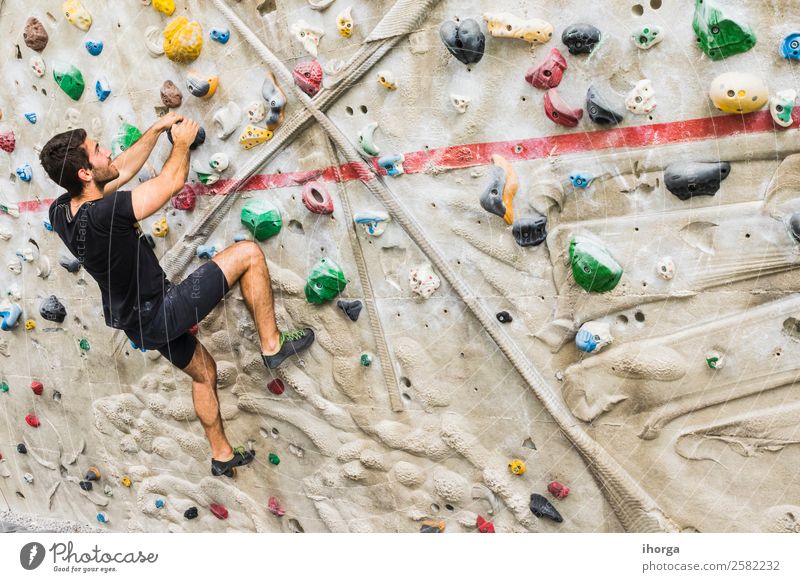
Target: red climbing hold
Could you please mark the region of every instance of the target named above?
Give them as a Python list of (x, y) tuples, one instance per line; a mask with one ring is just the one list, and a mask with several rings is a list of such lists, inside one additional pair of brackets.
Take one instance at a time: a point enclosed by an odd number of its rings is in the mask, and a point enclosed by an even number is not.
[(193, 324), (189, 329), (189, 333), (191, 333), (193, 335), (197, 335), (197, 334), (199, 330), (198, 324)]
[(268, 383), (268, 390), (272, 393), (276, 395), (282, 395), (285, 389), (284, 382), (280, 379), (274, 379)]
[(560, 499), (567, 497), (570, 491), (569, 487), (566, 486), (556, 481), (552, 481), (548, 486), (548, 490), (555, 498)]
[(25, 418), (26, 423), (32, 427), (36, 428), (36, 427), (40, 426), (40, 422), (38, 418), (33, 414), (28, 414)]
[(15, 148), (15, 135), (13, 131), (6, 132), (0, 133), (0, 149), (5, 151), (10, 154), (14, 152)]
[(33, 381), (31, 384), (31, 388), (35, 395), (42, 395), (43, 391), (43, 385), (41, 382), (37, 381)]
[(213, 514), (220, 519), (227, 519), (228, 515), (228, 510), (223, 506), (219, 504), (213, 503), (210, 505), (210, 509)]
[(315, 60), (298, 63), (293, 70), (292, 74), (296, 85), (305, 93), (312, 98), (319, 92), (321, 88), (323, 77), (323, 71), (321, 65)]
[(285, 510), (278, 500), (274, 497), (270, 497), (268, 501), (268, 508), (271, 513), (279, 517), (283, 516), (286, 513)]
[(179, 191), (172, 199), (173, 207), (179, 210), (191, 210), (195, 208), (197, 195), (199, 194), (199, 188), (192, 184), (185, 184), (182, 190)]
[(333, 200), (327, 190), (322, 183), (313, 180), (305, 185), (302, 192), (302, 202), (312, 213), (321, 214), (331, 214), (334, 210)]
[(476, 525), (480, 533), (496, 533), (492, 522), (486, 521), (483, 517), (479, 515), (476, 521)]

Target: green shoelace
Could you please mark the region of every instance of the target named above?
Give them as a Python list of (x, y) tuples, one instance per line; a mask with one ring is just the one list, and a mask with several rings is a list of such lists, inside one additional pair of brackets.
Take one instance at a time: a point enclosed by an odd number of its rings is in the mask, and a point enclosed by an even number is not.
[(281, 347), (283, 344), (284, 340), (289, 339), (287, 340), (293, 341), (301, 339), (307, 334), (304, 330), (294, 330), (287, 332), (281, 332)]

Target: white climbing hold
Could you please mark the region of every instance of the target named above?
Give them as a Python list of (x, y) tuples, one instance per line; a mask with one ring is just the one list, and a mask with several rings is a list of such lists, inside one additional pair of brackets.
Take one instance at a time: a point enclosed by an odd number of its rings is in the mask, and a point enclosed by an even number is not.
[(471, 101), (471, 99), (467, 97), (455, 94), (451, 94), (450, 99), (451, 103), (456, 110), (460, 113), (465, 113)]
[(30, 67), (36, 76), (40, 78), (44, 76), (46, 70), (46, 66), (44, 61), (41, 56), (35, 55), (30, 58)]
[(307, 52), (316, 57), (318, 54), (318, 47), (321, 37), (325, 35), (323, 30), (312, 26), (305, 21), (301, 19), (291, 25), (290, 30), (291, 34), (301, 43)]
[(409, 284), (413, 292), (426, 299), (433, 294), (435, 290), (439, 288), (441, 283), (439, 278), (433, 270), (430, 264), (425, 263), (409, 270)]
[(657, 273), (661, 278), (666, 280), (670, 280), (674, 277), (676, 268), (673, 260), (671, 256), (667, 256), (662, 258), (658, 261), (657, 268)]
[(639, 115), (645, 115), (651, 113), (656, 107), (655, 93), (652, 86), (652, 82), (648, 79), (642, 79), (636, 83), (635, 87), (628, 93), (625, 102), (627, 109), (633, 113)]
[(216, 133), (218, 138), (223, 140), (228, 138), (237, 129), (241, 122), (242, 118), (242, 113), (239, 107), (235, 102), (231, 101), (226, 105), (217, 110), (213, 117), (213, 121), (217, 130)]
[(150, 26), (145, 30), (144, 39), (145, 46), (148, 52), (152, 57), (156, 58), (164, 55), (163, 40), (162, 30), (156, 26)]
[(266, 104), (262, 101), (255, 101), (248, 106), (247, 111), (247, 115), (250, 122), (254, 124), (262, 121), (266, 116)]

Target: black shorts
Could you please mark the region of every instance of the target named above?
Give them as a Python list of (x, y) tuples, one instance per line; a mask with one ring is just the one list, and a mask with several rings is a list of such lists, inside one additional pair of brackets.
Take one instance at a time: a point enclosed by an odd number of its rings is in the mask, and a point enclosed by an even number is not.
[(177, 367), (183, 369), (190, 363), (198, 341), (188, 330), (194, 325), (203, 320), (224, 297), (230, 289), (222, 269), (213, 261), (208, 261), (193, 272), (180, 283), (176, 285), (168, 283), (163, 296), (152, 302), (152, 307), (139, 318), (142, 323), (139, 329), (125, 331), (126, 335), (137, 347), (156, 350)]

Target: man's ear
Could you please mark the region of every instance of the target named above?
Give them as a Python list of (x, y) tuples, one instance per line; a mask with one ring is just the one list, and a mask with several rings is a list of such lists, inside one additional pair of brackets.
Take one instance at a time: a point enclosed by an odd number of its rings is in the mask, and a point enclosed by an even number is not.
[(93, 181), (93, 177), (91, 169), (81, 168), (78, 172), (78, 176), (81, 181), (88, 183)]

